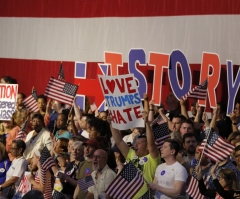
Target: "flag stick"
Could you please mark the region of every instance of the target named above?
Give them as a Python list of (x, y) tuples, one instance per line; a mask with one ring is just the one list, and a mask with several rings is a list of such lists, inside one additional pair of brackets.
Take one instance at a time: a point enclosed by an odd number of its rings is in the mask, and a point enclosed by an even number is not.
[[(69, 116), (71, 114), (73, 107), (73, 103), (75, 102), (76, 96), (75, 94), (75, 97), (74, 97), (72, 105), (69, 112)], [(69, 122), (69, 118), (67, 121), (67, 126)], [(78, 84), (78, 88), (79, 86), (81, 84)], [(77, 91), (76, 90), (76, 92), (77, 92)]]
[[(206, 141), (203, 148), (199, 161), (199, 166), (200, 164), (203, 156), (203, 152), (204, 153), (207, 142), (208, 139), (211, 132), (211, 128), (207, 129), (208, 131), (207, 132), (207, 136)], [(205, 111), (206, 111), (207, 103), (207, 99), (208, 93), (207, 91), (206, 98), (206, 106), (204, 110)]]

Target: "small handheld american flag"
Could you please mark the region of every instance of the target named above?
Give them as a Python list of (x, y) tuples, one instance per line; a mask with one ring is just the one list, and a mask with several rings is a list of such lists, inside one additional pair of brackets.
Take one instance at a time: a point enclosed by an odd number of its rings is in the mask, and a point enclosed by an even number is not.
[(46, 146), (45, 146), (42, 151), (41, 154), (40, 161), (41, 171), (41, 175), (43, 184), (45, 184), (46, 180), (46, 173), (48, 169), (56, 165), (55, 162), (51, 156), (51, 155)]
[(155, 139), (155, 143), (156, 143), (158, 149), (160, 149), (163, 145), (165, 140), (170, 138), (170, 136), (167, 122), (164, 123), (159, 125), (154, 125), (153, 127), (153, 131)]
[(185, 100), (189, 97), (199, 99), (206, 99), (207, 93), (208, 80), (207, 79), (199, 85), (193, 88), (181, 98), (184, 100)]
[(65, 81), (64, 72), (62, 63), (61, 61), (60, 68), (58, 78), (58, 80), (63, 81)]
[(120, 173), (113, 181), (108, 187), (106, 191), (105, 191), (109, 196), (117, 199), (128, 198), (133, 198), (133, 197), (141, 188), (144, 184), (144, 180), (142, 175), (141, 174), (134, 165), (130, 162), (131, 163), (126, 164), (123, 169)]
[(87, 176), (84, 178), (77, 181), (79, 182), (77, 182), (80, 189), (84, 191), (84, 193), (86, 193), (88, 188), (94, 185), (94, 182), (92, 176), (90, 175), (91, 176)]
[(33, 89), (32, 94), (23, 100), (23, 103), (27, 108), (30, 112), (35, 112), (39, 111), (39, 109), (37, 103), (37, 94), (35, 89)]

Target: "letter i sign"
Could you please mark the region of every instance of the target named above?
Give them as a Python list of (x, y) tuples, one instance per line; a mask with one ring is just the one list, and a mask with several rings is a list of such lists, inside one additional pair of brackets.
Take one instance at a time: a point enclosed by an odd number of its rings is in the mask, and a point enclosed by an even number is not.
[[(90, 103), (91, 104), (96, 103), (96, 105), (100, 111), (104, 110), (104, 98), (100, 85), (98, 78), (98, 75), (106, 75), (108, 72), (108, 65), (104, 64), (92, 63), (89, 64), (94, 65), (96, 64), (96, 67), (89, 66), (92, 69), (89, 73), (88, 70), (87, 63), (85, 62), (75, 62), (74, 83), (75, 85), (79, 84), (79, 87), (76, 98), (77, 105), (81, 107), (81, 109), (85, 109), (85, 96), (89, 97)], [(95, 77), (89, 77), (90, 72), (96, 75)], [(95, 71), (91, 71), (94, 69), (93, 68), (97, 70)]]

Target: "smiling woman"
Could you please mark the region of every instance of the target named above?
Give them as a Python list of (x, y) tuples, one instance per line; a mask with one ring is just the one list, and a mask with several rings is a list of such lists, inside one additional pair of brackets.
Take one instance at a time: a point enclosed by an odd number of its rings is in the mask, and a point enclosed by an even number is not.
[(0, 191), (4, 191), (2, 193), (2, 195), (8, 198), (13, 198), (11, 197), (14, 195), (9, 195), (9, 190), (12, 190), (11, 193), (14, 194), (15, 191), (14, 190), (19, 184), (22, 176), (25, 171), (26, 171), (27, 167), (27, 162), (25, 158), (23, 157), (23, 153), (26, 147), (26, 144), (21, 140), (14, 140), (10, 148), (11, 153), (14, 158), (15, 158), (12, 163), (8, 171), (7, 170), (6, 181), (1, 185), (0, 186)]

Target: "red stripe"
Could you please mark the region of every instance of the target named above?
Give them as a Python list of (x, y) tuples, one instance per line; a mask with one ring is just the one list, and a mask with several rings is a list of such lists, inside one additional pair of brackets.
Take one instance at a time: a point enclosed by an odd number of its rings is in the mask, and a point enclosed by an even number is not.
[(107, 17), (127, 17), (158, 16), (168, 16), (191, 15), (199, 15), (222, 14), (240, 14), (240, 2), (235, 0), (213, 0), (209, 1), (205, 0), (191, 0), (193, 1), (185, 0), (161, 0), (163, 1), (155, 0), (106, 0), (81, 0), (83, 1), (75, 0), (60, 0), (56, 1), (40, 0), (23, 0), (25, 1), (17, 0), (0, 0), (0, 16), (5, 17), (39, 17), (62, 18)]

